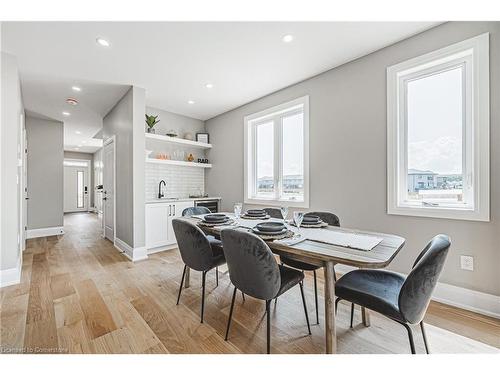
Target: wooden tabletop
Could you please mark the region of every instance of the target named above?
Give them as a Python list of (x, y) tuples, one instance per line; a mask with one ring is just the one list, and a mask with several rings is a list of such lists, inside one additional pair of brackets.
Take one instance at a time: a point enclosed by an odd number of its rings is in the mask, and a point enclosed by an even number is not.
[[(310, 263), (314, 264), (321, 265), (325, 262), (332, 262), (336, 264), (343, 264), (361, 268), (384, 268), (391, 262), (404, 245), (405, 239), (399, 236), (389, 234), (372, 232), (361, 230), (328, 226), (325, 230), (335, 231), (345, 233), (354, 233), (363, 235), (370, 235), (382, 238), (384, 239), (370, 251), (361, 250), (308, 240), (299, 243), (291, 246), (282, 243), (270, 241), (265, 241), (268, 245), (275, 253), (282, 254), (296, 258), (298, 260), (306, 260)], [(203, 231), (210, 234), (220, 235), (221, 231), (230, 226), (217, 226), (213, 227), (199, 226)], [(200, 220), (196, 218), (187, 218), (196, 224)], [(240, 226), (239, 230), (250, 230)]]

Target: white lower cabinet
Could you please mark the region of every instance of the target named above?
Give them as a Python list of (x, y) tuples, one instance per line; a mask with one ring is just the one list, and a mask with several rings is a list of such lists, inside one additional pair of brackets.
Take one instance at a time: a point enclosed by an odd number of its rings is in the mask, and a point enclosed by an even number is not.
[(174, 218), (182, 216), (182, 211), (186, 208), (194, 206), (194, 201), (184, 201), (180, 202), (171, 202), (147, 204), (145, 212), (146, 216), (146, 247), (148, 250), (176, 244), (175, 236), (172, 225), (172, 221)]

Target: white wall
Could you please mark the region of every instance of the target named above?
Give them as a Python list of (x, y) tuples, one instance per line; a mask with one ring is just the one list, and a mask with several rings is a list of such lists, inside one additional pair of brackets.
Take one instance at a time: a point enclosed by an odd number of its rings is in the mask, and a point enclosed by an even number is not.
[(24, 111), (16, 58), (11, 55), (1, 52), (1, 112), (0, 161), (1, 165), (0, 198), (1, 229), (0, 244), (0, 287), (19, 282), (22, 259), (21, 234), (19, 230), (19, 221), (21, 213), (22, 205), (18, 182), (22, 181), (22, 170), (17, 162), (22, 158), (20, 122), (21, 115), (24, 115)]
[(64, 135), (63, 123), (55, 120), (48, 120), (26, 116), (26, 129), (28, 141), (27, 147), (28, 195), (28, 231), (46, 228), (57, 228), (63, 226), (64, 204), (64, 169), (63, 165), (64, 157), (63, 139)]
[(103, 119), (103, 137), (104, 141), (113, 136), (117, 137), (115, 142), (116, 156), (116, 184), (115, 199), (116, 213), (115, 236), (134, 250), (145, 246), (145, 160), (144, 156), (145, 142), (144, 128), (145, 98), (145, 90), (133, 86), (117, 103)]
[[(163, 110), (151, 107), (146, 107), (146, 114), (155, 116), (158, 115), (159, 123), (154, 126), (156, 134), (165, 135), (167, 131), (174, 130), (178, 132), (179, 137), (184, 138), (185, 133), (189, 132), (193, 135), (193, 139), (195, 139), (196, 133), (205, 131), (205, 125), (203, 121)], [(146, 127), (145, 121), (144, 126)]]
[[(206, 172), (206, 187), (214, 194), (223, 196), (223, 209), (230, 210), (235, 201), (243, 201), (243, 117), (278, 104), (306, 95), (310, 95), (310, 201), (312, 210), (330, 210), (340, 215), (342, 226), (399, 234), (407, 239), (406, 245), (391, 265), (390, 269), (407, 273), (416, 257), (428, 240), (438, 233), (445, 233), (451, 236), (453, 244), (441, 278), (442, 282), (469, 289), (500, 296), (500, 105), (500, 22), (450, 22), (437, 27), (243, 106), (207, 121), (206, 126), (214, 148), (209, 153), (214, 168)], [(386, 67), (486, 32), (490, 32), (491, 174), (491, 222), (477, 222), (388, 215), (386, 201)], [(460, 254), (474, 255), (475, 272), (460, 270)]]

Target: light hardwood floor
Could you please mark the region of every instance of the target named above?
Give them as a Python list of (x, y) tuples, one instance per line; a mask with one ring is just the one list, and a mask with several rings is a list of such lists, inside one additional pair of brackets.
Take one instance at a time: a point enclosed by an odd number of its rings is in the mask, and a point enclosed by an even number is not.
[[(132, 263), (115, 249), (110, 242), (101, 238), (98, 218), (91, 213), (65, 215), (65, 235), (30, 240), (23, 259), (22, 279), (20, 284), (0, 289), (0, 351), (5, 352), (86, 353), (265, 353), (265, 307), (263, 303), (248, 297), (244, 303), (238, 294), (229, 342), (223, 340), (232, 291), (228, 276), (221, 273), (219, 287), (215, 286), (214, 270), (207, 275), (207, 293), (204, 325), (199, 322), (201, 282), (199, 273), (192, 271), (190, 288), (183, 290), (180, 306), (175, 305), (183, 265), (177, 250), (151, 255), (148, 260)], [(500, 321), (437, 303), (432, 303), (425, 320), (431, 349), (433, 353), (497, 352), (500, 347)], [(300, 298), (298, 286), (280, 297), (277, 305), (272, 304), (272, 353), (324, 353), (323, 303), (320, 298), (320, 325), (311, 325), (312, 335), (308, 336)], [(349, 330), (349, 305), (340, 303), (338, 317), (338, 348), (340, 353), (410, 353), (405, 329), (392, 321), (373, 313), (370, 328), (362, 326), (360, 310), (355, 311), (355, 327)], [(306, 280), (306, 295), (311, 322), (315, 322), (312, 281), (309, 276)], [(423, 354), (424, 348), (419, 331), (415, 329), (417, 351)], [(320, 278), (318, 295), (323, 296), (323, 284)]]

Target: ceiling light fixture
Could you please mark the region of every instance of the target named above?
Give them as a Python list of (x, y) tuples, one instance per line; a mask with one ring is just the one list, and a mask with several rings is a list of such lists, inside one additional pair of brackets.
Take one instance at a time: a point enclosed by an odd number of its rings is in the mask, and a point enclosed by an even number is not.
[(188, 100), (188, 104), (192, 105), (192, 104), (196, 103), (192, 100)]
[(72, 86), (72, 90), (76, 92), (80, 92), (81, 90), (81, 88), (77, 86)]
[(205, 86), (206, 88), (211, 89), (215, 86), (211, 83), (207, 83)]
[(284, 41), (282, 42), (288, 43), (292, 42), (294, 40), (294, 36), (290, 34), (286, 34), (288, 35), (284, 35), (282, 39)]
[(83, 142), (82, 140), (82, 144), (86, 144), (88, 142), (84, 140)]
[(81, 133), (81, 131), (77, 131), (79, 130), (75, 131), (76, 134), (80, 135)]
[(66, 103), (71, 105), (76, 106), (78, 103), (77, 99), (73, 98), (69, 97), (71, 98), (67, 98), (66, 101)]
[(110, 45), (110, 44), (107, 40), (100, 37), (99, 36), (96, 40), (96, 42), (100, 45), (104, 47), (109, 47)]
[(65, 116), (70, 116), (70, 113), (65, 111), (61, 113)]

